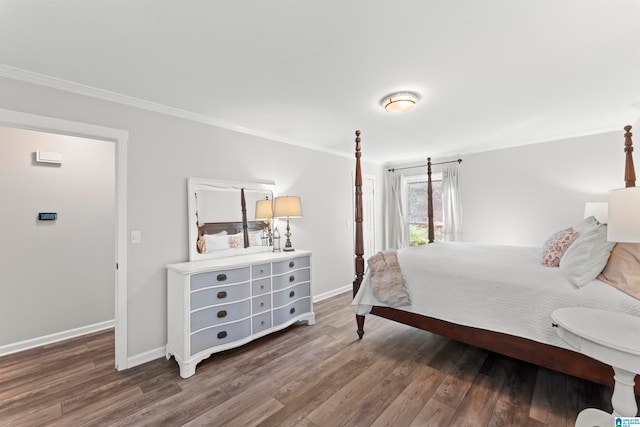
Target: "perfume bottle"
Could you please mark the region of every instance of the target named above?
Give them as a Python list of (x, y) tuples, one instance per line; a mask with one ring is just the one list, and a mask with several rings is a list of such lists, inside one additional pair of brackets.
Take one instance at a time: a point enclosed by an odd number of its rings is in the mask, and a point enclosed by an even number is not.
[(280, 252), (281, 250), (281, 238), (279, 230), (276, 226), (273, 233), (273, 252)]

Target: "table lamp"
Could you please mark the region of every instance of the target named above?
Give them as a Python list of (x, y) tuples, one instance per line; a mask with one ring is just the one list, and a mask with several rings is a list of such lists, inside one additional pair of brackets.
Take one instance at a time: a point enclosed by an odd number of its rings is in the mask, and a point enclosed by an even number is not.
[(286, 218), (287, 221), (285, 237), (286, 235), (286, 242), (283, 251), (293, 251), (294, 249), (291, 244), (290, 237), (291, 236), (289, 218), (302, 217), (301, 202), (300, 197), (294, 196), (284, 196), (274, 198), (274, 217), (281, 218)]
[(631, 243), (635, 243), (640, 242), (640, 187), (633, 186), (615, 190), (612, 190), (609, 194), (609, 207), (607, 237), (609, 241)]
[(272, 222), (273, 216), (272, 201), (268, 199), (268, 195), (264, 200), (260, 200), (256, 201), (255, 220), (264, 220), (265, 224), (263, 231), (263, 246), (272, 246)]

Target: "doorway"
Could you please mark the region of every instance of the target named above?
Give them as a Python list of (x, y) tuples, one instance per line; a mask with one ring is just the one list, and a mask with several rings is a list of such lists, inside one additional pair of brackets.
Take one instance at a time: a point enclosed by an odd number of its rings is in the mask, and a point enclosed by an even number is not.
[(115, 238), (115, 305), (114, 310), (115, 326), (115, 368), (121, 370), (128, 368), (127, 343), (127, 245), (126, 232), (126, 173), (128, 132), (122, 130), (69, 121), (8, 110), (0, 109), (0, 125), (12, 128), (17, 128), (61, 135), (73, 136), (96, 140), (108, 141), (114, 144), (115, 176), (114, 190), (115, 194), (115, 216), (114, 220)]

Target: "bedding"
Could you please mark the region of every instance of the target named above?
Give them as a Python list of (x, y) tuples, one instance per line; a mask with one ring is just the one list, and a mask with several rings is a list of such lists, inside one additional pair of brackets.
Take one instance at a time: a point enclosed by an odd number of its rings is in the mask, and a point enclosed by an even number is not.
[[(455, 242), (444, 242), (399, 250), (397, 257), (412, 304), (397, 309), (408, 311), (462, 325), (508, 334), (559, 347), (570, 349), (557, 335), (551, 324), (551, 312), (557, 308), (577, 306), (606, 309), (640, 316), (640, 301), (595, 278), (577, 288), (560, 268), (551, 268), (541, 264), (541, 248), (489, 245)], [(389, 306), (376, 298), (372, 291), (368, 271), (353, 301), (358, 315), (368, 314), (372, 306)]]
[(635, 298), (640, 300), (640, 243), (617, 243), (610, 256), (605, 268), (598, 277), (598, 279)]
[(560, 260), (559, 265), (560, 269), (574, 286), (581, 287), (595, 279), (603, 270), (608, 260), (615, 243), (607, 241), (607, 225), (594, 222), (583, 230), (575, 241), (566, 251)]
[(377, 300), (386, 304), (392, 307), (400, 307), (412, 304), (405, 285), (399, 263), (397, 258), (396, 251), (384, 251), (371, 256), (368, 261), (368, 267), (372, 290), (373, 294)]

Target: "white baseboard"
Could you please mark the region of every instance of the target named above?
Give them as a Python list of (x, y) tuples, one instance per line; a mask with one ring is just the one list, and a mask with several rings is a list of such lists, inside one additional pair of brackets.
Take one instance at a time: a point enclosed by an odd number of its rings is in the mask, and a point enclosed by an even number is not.
[(128, 358), (128, 364), (127, 369), (164, 357), (166, 354), (166, 350), (165, 346), (157, 348), (132, 356)]
[(15, 343), (0, 346), (0, 356), (2, 356), (53, 343), (64, 340), (114, 327), (115, 323), (115, 319), (106, 321), (69, 330), (60, 332)]
[[(127, 369), (147, 363), (166, 356), (166, 350), (164, 346), (129, 357), (128, 360), (128, 364)], [(339, 288), (314, 296), (312, 301), (318, 302), (329, 298), (352, 290), (352, 285), (349, 285)]]
[(346, 292), (351, 291), (353, 290), (352, 285), (348, 285), (343, 287), (339, 288), (320, 294), (314, 296), (313, 299), (313, 303), (318, 302)]

